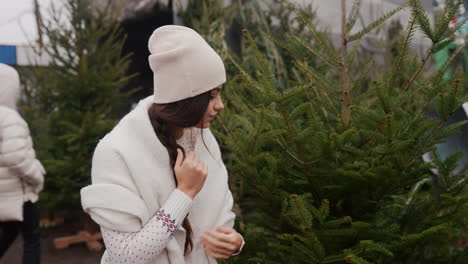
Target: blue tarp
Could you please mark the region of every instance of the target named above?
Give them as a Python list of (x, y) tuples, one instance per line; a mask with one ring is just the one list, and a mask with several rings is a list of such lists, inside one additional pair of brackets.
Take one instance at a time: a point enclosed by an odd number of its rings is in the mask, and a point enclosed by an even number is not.
[(0, 63), (10, 64), (11, 65), (15, 65), (17, 60), (16, 57), (16, 46), (12, 46), (0, 45)]

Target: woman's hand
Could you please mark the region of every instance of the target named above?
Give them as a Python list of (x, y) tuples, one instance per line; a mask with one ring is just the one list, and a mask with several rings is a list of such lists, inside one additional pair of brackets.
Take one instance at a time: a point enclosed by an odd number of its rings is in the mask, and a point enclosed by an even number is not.
[(178, 154), (174, 170), (178, 183), (177, 189), (183, 192), (193, 199), (199, 192), (202, 188), (206, 179), (208, 172), (208, 168), (206, 164), (197, 157), (193, 152), (189, 152), (185, 158), (183, 153), (181, 149), (177, 149)]
[(216, 259), (227, 259), (233, 254), (239, 251), (243, 243), (243, 239), (241, 235), (232, 228), (228, 227), (223, 227), (221, 226), (216, 228), (216, 231), (206, 231), (200, 238), (200, 242), (204, 244), (205, 252), (210, 256)]

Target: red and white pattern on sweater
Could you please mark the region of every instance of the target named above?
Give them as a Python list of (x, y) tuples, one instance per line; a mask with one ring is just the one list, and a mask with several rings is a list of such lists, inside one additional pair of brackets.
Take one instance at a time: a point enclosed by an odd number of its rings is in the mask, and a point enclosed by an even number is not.
[(178, 228), (178, 225), (175, 224), (175, 219), (171, 219), (171, 218), (170, 214), (166, 214), (164, 211), (164, 209), (161, 210), (156, 213), (156, 215), (157, 219), (162, 221), (163, 222), (163, 226), (167, 227), (167, 232), (171, 234), (171, 236), (173, 235)]

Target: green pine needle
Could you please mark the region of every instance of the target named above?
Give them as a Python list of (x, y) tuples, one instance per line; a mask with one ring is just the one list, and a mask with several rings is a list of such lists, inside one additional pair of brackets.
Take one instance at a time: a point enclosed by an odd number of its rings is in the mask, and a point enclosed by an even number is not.
[(363, 29), (356, 33), (348, 37), (347, 40), (349, 42), (354, 41), (361, 38), (368, 33), (379, 26), (389, 18), (391, 17), (398, 12), (408, 6), (409, 6), (409, 1), (404, 3), (395, 9), (382, 16), (373, 22), (371, 23)]
[(349, 33), (352, 29), (354, 26), (358, 16), (359, 12), (360, 4), (361, 4), (361, 0), (355, 0), (352, 7), (347, 19), (346, 26), (346, 32)]

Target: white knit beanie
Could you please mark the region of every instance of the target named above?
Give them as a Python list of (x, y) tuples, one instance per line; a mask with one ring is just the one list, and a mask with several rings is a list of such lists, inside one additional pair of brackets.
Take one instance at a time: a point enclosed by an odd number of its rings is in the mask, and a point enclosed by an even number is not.
[(217, 87), (226, 81), (226, 75), (224, 65), (221, 58), (197, 32), (187, 27), (172, 25), (156, 28), (149, 40), (148, 47), (151, 54), (149, 57), (149, 63), (154, 75), (154, 102), (159, 104), (175, 102), (201, 94)]
[(0, 63), (0, 105), (8, 107), (12, 109), (16, 109), (16, 106), (19, 99), (21, 86), (20, 85), (20, 81), (18, 72), (12, 67), (6, 64)]

